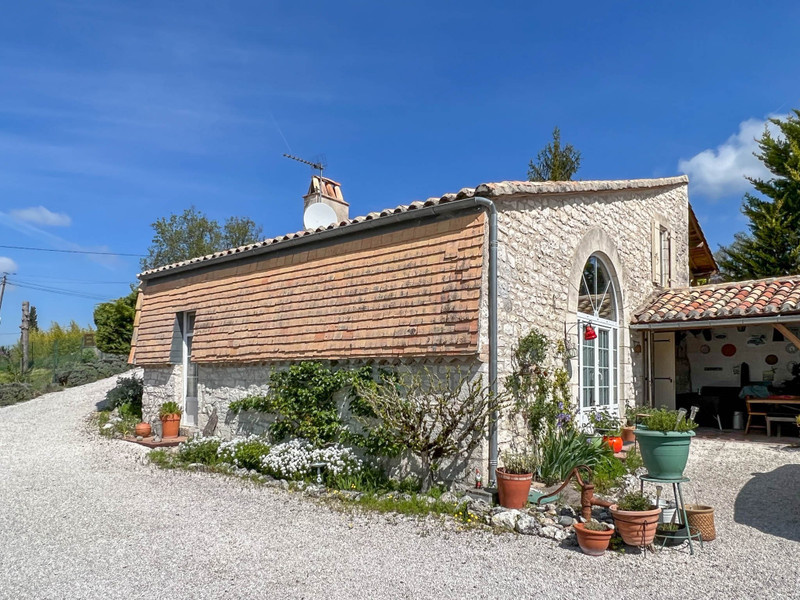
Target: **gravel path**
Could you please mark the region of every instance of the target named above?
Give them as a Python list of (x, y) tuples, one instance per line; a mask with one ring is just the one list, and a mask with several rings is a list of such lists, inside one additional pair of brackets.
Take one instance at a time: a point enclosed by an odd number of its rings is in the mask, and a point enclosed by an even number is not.
[(486, 532), (459, 532), (395, 516), (354, 515), (320, 506), (301, 496), (220, 476), (158, 470), (143, 460), (147, 449), (125, 442), (103, 439), (86, 429), (86, 417), (114, 382), (114, 378), (0, 409), (0, 598), (286, 598), (719, 598), (800, 598), (800, 452), (786, 447), (695, 439), (688, 473), (687, 499), (715, 506), (718, 537), (692, 558), (685, 549), (667, 550), (643, 558), (634, 552), (594, 558), (544, 539)]

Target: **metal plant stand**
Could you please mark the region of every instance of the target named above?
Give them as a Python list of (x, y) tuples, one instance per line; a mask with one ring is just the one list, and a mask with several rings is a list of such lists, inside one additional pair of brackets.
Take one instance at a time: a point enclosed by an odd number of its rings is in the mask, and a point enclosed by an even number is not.
[(665, 479), (653, 477), (648, 474), (639, 476), (641, 493), (643, 493), (644, 482), (659, 484), (671, 484), (673, 489), (675, 500), (676, 509), (682, 517), (682, 521), (685, 526), (686, 534), (676, 533), (666, 537), (670, 537), (674, 539), (686, 539), (689, 543), (690, 555), (694, 555), (693, 539), (699, 540), (702, 548), (703, 544), (702, 535), (699, 530), (693, 534), (689, 524), (682, 493), (681, 485), (690, 481), (688, 477), (682, 477), (678, 479)]

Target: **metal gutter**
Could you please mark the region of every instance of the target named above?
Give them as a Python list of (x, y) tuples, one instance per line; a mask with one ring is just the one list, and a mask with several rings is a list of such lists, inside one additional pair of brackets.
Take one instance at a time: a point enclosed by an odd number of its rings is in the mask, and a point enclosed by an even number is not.
[(800, 314), (792, 315), (778, 315), (770, 317), (746, 317), (692, 320), (681, 321), (677, 322), (662, 322), (638, 324), (632, 324), (628, 327), (633, 330), (673, 330), (696, 329), (715, 327), (740, 326), (781, 323), (791, 322), (796, 323), (800, 322)]
[[(489, 271), (488, 275), (489, 307), (488, 311), (489, 321), (489, 341), (490, 347), (489, 370), (490, 392), (496, 399), (498, 392), (498, 325), (497, 292), (498, 267), (497, 260), (498, 235), (497, 231), (497, 208), (493, 201), (483, 197), (472, 198), (481, 206), (487, 210), (489, 221)], [(496, 486), (495, 474), (498, 463), (498, 423), (499, 415), (497, 411), (493, 411), (490, 417), (489, 446), (489, 482), (491, 487)]]

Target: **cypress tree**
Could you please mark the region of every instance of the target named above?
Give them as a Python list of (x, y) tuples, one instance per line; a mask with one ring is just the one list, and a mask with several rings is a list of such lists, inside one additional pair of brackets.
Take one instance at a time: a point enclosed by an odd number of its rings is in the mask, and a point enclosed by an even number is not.
[(754, 155), (767, 167), (772, 176), (768, 179), (748, 178), (758, 195), (751, 193), (745, 194), (741, 211), (749, 219), (748, 232), (735, 233), (734, 240), (729, 246), (721, 247), (717, 255), (717, 260), (723, 277), (730, 280), (754, 279), (800, 273), (800, 111), (794, 110), (785, 120), (769, 119), (781, 131), (781, 136), (773, 136), (766, 128), (758, 142), (759, 152)]

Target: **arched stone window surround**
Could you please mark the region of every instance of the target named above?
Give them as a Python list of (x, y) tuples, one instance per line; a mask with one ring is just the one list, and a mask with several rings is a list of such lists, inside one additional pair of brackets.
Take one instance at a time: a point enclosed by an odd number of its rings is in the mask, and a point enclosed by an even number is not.
[[(568, 285), (567, 311), (565, 317), (565, 336), (568, 348), (572, 350), (570, 361), (571, 381), (571, 389), (573, 398), (580, 410), (581, 396), (579, 386), (580, 375), (578, 370), (580, 345), (580, 337), (583, 333), (578, 324), (578, 299), (583, 269), (590, 257), (595, 256), (604, 264), (612, 280), (615, 294), (617, 332), (617, 361), (619, 365), (615, 384), (617, 404), (609, 409), (615, 412), (627, 402), (624, 393), (628, 376), (626, 367), (629, 333), (627, 323), (627, 313), (624, 301), (625, 287), (625, 278), (616, 244), (603, 230), (596, 228), (586, 233), (574, 252)], [(585, 422), (588, 412), (581, 410), (581, 420)]]

